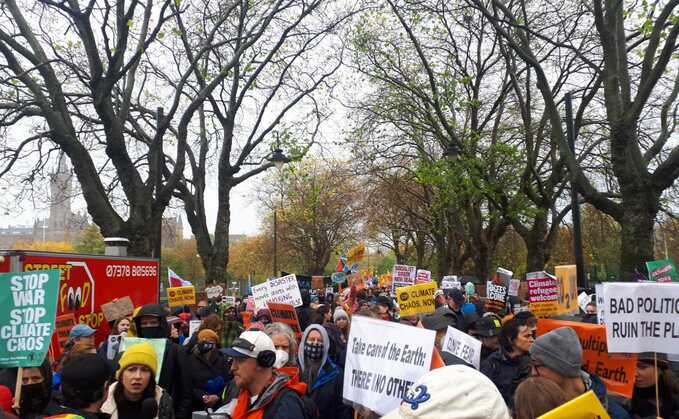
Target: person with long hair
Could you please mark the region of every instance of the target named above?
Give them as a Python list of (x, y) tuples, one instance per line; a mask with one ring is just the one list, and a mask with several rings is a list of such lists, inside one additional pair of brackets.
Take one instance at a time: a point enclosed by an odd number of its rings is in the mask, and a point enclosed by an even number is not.
[(556, 383), (543, 377), (529, 377), (520, 384), (517, 388), (514, 397), (514, 419), (535, 419), (544, 414), (560, 406), (568, 401), (566, 394)]
[(130, 347), (123, 354), (119, 362), (119, 367), (116, 373), (117, 382), (109, 387), (108, 396), (101, 408), (102, 412), (111, 415), (111, 419), (173, 419), (174, 415), (172, 399), (169, 394), (156, 384), (155, 377), (158, 368), (155, 350), (151, 344), (144, 342)]
[[(274, 322), (266, 325), (264, 331), (271, 339), (273, 341), (276, 351), (276, 361), (273, 367), (279, 369), (284, 368), (297, 368), (297, 351), (298, 347), (295, 335), (292, 329), (286, 324), (278, 322)], [(295, 371), (296, 375), (299, 371)]]
[(635, 381), (630, 412), (633, 418), (637, 419), (653, 418), (657, 417), (656, 394), (656, 380), (657, 378), (660, 417), (664, 419), (679, 419), (679, 381), (676, 376), (668, 367), (667, 354), (657, 354), (657, 370), (655, 366), (654, 353), (640, 353), (637, 359), (637, 368), (635, 374)]

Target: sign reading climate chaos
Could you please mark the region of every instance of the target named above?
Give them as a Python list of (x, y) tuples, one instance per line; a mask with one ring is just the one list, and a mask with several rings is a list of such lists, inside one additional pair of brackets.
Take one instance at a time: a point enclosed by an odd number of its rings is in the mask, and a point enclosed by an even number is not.
[(419, 284), (405, 287), (397, 288), (396, 294), (401, 316), (410, 316), (419, 314), (428, 313), (435, 311), (434, 295), (437, 289), (437, 284), (434, 282), (427, 282)]
[(0, 368), (25, 367), (41, 365), (49, 346), (54, 329), (57, 299), (60, 276), (60, 271), (56, 270), (16, 273), (8, 273), (0, 274)]

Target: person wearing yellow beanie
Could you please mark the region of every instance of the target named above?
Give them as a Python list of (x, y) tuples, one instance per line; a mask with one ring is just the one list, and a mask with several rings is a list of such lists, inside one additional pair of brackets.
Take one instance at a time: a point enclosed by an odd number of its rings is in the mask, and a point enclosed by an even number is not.
[(197, 340), (198, 342), (206, 340), (212, 340), (216, 346), (217, 345), (218, 345), (220, 340), (219, 337), (216, 332), (210, 329), (203, 329), (198, 332)]
[[(130, 418), (147, 419), (164, 419), (174, 417), (171, 396), (157, 385), (155, 379), (159, 365), (155, 349), (149, 342), (143, 342), (129, 347), (125, 351), (119, 361), (119, 367), (116, 373), (117, 382), (110, 386), (107, 399), (102, 407), (101, 411), (110, 415), (112, 419), (126, 419)], [(155, 402), (157, 409), (149, 409), (149, 403)]]

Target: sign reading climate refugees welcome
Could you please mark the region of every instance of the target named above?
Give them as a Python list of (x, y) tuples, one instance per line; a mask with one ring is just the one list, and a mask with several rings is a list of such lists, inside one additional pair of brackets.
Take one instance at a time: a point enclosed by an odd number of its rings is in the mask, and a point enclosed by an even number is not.
[(343, 385), (343, 397), (382, 415), (398, 407), (408, 388), (430, 369), (434, 344), (435, 332), (430, 330), (408, 326), (356, 315), (352, 320), (351, 329), (347, 345), (347, 354)]

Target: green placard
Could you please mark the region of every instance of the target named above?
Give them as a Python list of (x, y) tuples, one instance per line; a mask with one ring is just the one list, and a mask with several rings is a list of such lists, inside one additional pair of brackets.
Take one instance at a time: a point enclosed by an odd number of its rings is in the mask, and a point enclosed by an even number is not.
[(122, 350), (123, 352), (132, 346), (142, 343), (147, 342), (151, 344), (156, 352), (157, 362), (156, 376), (155, 378), (157, 383), (159, 381), (163, 362), (167, 339), (149, 339), (133, 337), (125, 337), (123, 340), (123, 345)]
[(659, 260), (650, 262), (646, 262), (647, 269), (649, 274), (649, 280), (656, 282), (677, 282), (677, 271), (674, 262), (670, 259), (666, 259), (664, 260)]
[(346, 279), (346, 275), (343, 273), (345, 272), (334, 272), (333, 274), (332, 272), (331, 279), (333, 284), (338, 284), (344, 282)]
[(60, 270), (37, 271), (8, 273), (0, 274), (0, 368), (25, 367), (37, 366), (42, 363), (48, 350), (55, 325), (56, 308), (60, 276)]

